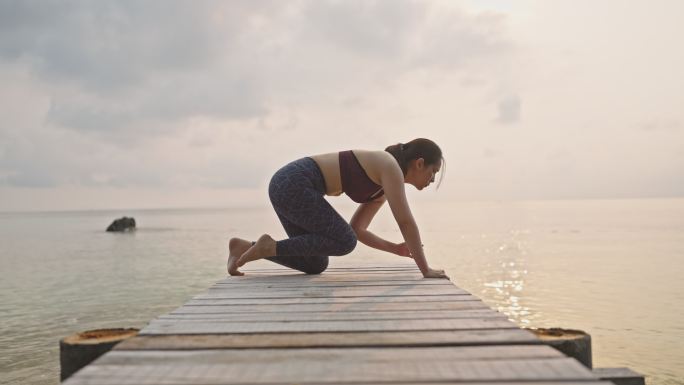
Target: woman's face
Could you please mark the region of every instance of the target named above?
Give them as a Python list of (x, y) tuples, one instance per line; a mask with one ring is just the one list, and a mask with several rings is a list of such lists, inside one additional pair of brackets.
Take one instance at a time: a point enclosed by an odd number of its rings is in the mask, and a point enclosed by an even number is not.
[(410, 182), (412, 184), (419, 190), (421, 190), (429, 185), (435, 181), (435, 175), (440, 171), (441, 165), (441, 161), (434, 164), (426, 164), (424, 158), (418, 158), (415, 162), (412, 168), (413, 173)]

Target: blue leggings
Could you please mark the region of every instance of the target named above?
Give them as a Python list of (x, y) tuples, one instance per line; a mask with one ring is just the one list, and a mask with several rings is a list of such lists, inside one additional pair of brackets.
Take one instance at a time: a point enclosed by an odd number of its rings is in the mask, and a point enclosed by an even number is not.
[(265, 258), (271, 261), (310, 274), (319, 274), (328, 267), (328, 256), (340, 256), (350, 253), (357, 244), (356, 234), (346, 220), (339, 215), (324, 197), (326, 189), (324, 178), (316, 162), (308, 156), (292, 162), (279, 169), (273, 176), (269, 185), (269, 197), (279, 219), (289, 238), (276, 242), (276, 256)]

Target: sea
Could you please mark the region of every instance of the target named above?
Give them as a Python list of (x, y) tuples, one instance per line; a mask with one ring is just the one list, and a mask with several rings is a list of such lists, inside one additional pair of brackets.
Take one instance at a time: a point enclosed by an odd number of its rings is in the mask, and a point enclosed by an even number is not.
[[(441, 202), (426, 200), (411, 202), (430, 266), (444, 269), (456, 285), (466, 289), (522, 327), (558, 327), (583, 330), (591, 335), (594, 367), (628, 367), (645, 375), (649, 385), (684, 384), (684, 198), (654, 199)], [(266, 232), (279, 239), (286, 236), (271, 208), (263, 207), (31, 212), (0, 213), (0, 384), (55, 384), (59, 382), (59, 339), (77, 332), (105, 327), (144, 327), (148, 321), (177, 307), (226, 276), (227, 241), (232, 235), (251, 240)], [(392, 261), (401, 258), (359, 244), (350, 255), (332, 258), (331, 266), (344, 257), (345, 262)], [(396, 243), (402, 238), (388, 208), (381, 209), (369, 230)], [(108, 233), (104, 230), (116, 217), (134, 216), (139, 228), (131, 233)], [(355, 208), (332, 197), (331, 202), (345, 218), (350, 218)], [(272, 262), (258, 261), (256, 266), (268, 266)]]

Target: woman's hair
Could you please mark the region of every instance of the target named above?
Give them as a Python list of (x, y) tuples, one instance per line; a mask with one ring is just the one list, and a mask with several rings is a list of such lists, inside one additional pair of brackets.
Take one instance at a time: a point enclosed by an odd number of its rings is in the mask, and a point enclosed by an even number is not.
[(440, 179), (437, 185), (439, 187), (446, 171), (446, 163), (442, 155), (442, 152), (438, 145), (429, 139), (422, 138), (418, 138), (404, 144), (400, 143), (388, 146), (385, 150), (391, 154), (397, 161), (404, 175), (406, 175), (411, 161), (421, 158), (425, 160), (425, 165), (433, 165), (441, 162), (442, 166)]

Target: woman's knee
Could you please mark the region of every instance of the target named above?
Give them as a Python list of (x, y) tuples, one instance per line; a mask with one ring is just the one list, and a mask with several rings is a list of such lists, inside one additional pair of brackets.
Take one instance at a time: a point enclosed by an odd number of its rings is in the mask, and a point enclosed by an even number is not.
[(329, 257), (314, 257), (316, 258), (311, 258), (308, 262), (307, 266), (301, 270), (307, 274), (319, 274), (326, 270), (328, 266), (329, 262)]
[(338, 247), (335, 254), (339, 256), (348, 254), (352, 252), (355, 248), (358, 242), (357, 237), (354, 231), (350, 227), (348, 231), (344, 232), (338, 241)]
[(268, 191), (269, 198), (271, 202), (274, 206), (278, 205), (282, 199), (281, 198), (283, 194), (283, 186), (280, 182), (278, 177), (274, 175), (269, 182)]

